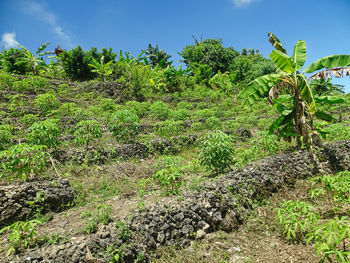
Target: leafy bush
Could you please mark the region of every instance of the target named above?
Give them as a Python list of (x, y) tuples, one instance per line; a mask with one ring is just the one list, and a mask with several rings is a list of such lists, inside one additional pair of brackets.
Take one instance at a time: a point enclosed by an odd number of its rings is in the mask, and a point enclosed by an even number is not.
[(159, 101), (155, 101), (150, 107), (150, 113), (153, 118), (154, 119), (165, 120), (169, 117), (171, 110), (168, 105), (163, 102)]
[(92, 140), (96, 138), (100, 138), (102, 135), (102, 130), (100, 124), (95, 120), (83, 120), (85, 121), (80, 121), (76, 126), (76, 130), (74, 133), (74, 137), (75, 135), (74, 141), (77, 145), (81, 146), (84, 145), (88, 145)]
[(138, 116), (133, 112), (125, 109), (116, 112), (111, 116), (109, 128), (113, 135), (118, 141), (126, 143), (132, 142), (135, 139), (139, 132), (139, 128), (140, 122)]
[(220, 129), (222, 128), (222, 124), (221, 120), (214, 116), (207, 118), (205, 124), (208, 129), (213, 129), (211, 130)]
[(8, 108), (11, 112), (11, 115), (17, 117), (18, 117), (24, 114), (24, 110), (23, 107), (26, 106), (26, 100), (23, 94), (16, 94), (15, 95), (11, 95), (7, 98), (9, 98), (9, 103)]
[(56, 115), (63, 117), (74, 116), (78, 108), (77, 104), (75, 103), (63, 103), (55, 112)]
[(33, 76), (25, 78), (25, 79), (14, 82), (13, 87), (13, 89), (19, 92), (27, 92), (36, 93), (45, 91), (45, 90), (48, 85), (48, 80), (42, 77), (38, 76)]
[(179, 109), (171, 112), (171, 117), (175, 120), (185, 120), (189, 119), (191, 115), (189, 111), (190, 110), (184, 109)]
[(217, 175), (224, 172), (228, 169), (233, 162), (234, 148), (233, 141), (232, 137), (228, 135), (221, 131), (218, 130), (208, 133), (200, 138), (198, 147), (199, 149), (199, 159), (202, 165), (206, 167), (209, 171), (213, 172)]
[(100, 107), (101, 107), (103, 111), (114, 111), (116, 109), (116, 105), (113, 99), (108, 98), (104, 98), (100, 100)]
[(26, 222), (22, 221), (18, 221), (9, 226), (6, 227), (0, 230), (0, 234), (4, 232), (10, 232), (9, 241), (9, 247), (7, 251), (7, 256), (8, 256), (13, 253), (16, 253), (18, 249), (23, 248), (27, 249), (28, 248), (33, 247), (37, 242), (37, 231), (36, 229), (38, 225), (42, 224), (42, 222), (38, 220), (34, 219)]
[(194, 108), (193, 104), (188, 102), (182, 101), (178, 103), (176, 107), (178, 108), (176, 109), (181, 109), (192, 110)]
[(143, 117), (149, 112), (150, 108), (150, 103), (148, 102), (141, 102), (133, 101), (129, 101), (125, 104), (128, 110), (133, 111), (136, 113), (139, 118), (141, 118)]
[(49, 154), (45, 151), (47, 147), (43, 145), (29, 145), (24, 143), (20, 143), (11, 147), (7, 150), (0, 152), (0, 159), (2, 159), (2, 164), (4, 171), (2, 175), (6, 175), (10, 176), (13, 175), (16, 177), (20, 177), (23, 181), (34, 176), (38, 176), (42, 170), (46, 167), (47, 161)]
[(180, 164), (184, 161), (181, 157), (169, 156), (164, 156), (159, 158), (154, 166), (155, 172), (152, 178), (157, 181), (162, 189), (164, 195), (178, 194), (182, 185), (186, 182), (183, 180), (185, 175), (184, 171)]
[(277, 217), (280, 223), (284, 228), (283, 233), (287, 238), (289, 240), (297, 241), (301, 241), (305, 239), (305, 234), (309, 232), (318, 221), (320, 216), (315, 212), (313, 207), (309, 204), (305, 202), (297, 200), (297, 201), (290, 200), (284, 202), (280, 204), (280, 207), (276, 209), (277, 211)]
[(190, 129), (191, 132), (196, 132), (203, 131), (205, 128), (204, 124), (200, 122), (195, 122), (191, 124)]
[(59, 108), (60, 102), (52, 92), (48, 92), (48, 93), (41, 94), (36, 97), (34, 101), (35, 106), (39, 108), (43, 114), (46, 114), (55, 109)]
[(313, 231), (306, 235), (308, 244), (312, 241), (315, 242), (314, 248), (317, 252), (317, 256), (322, 256), (320, 262), (324, 262), (326, 258), (331, 263), (335, 258), (335, 262), (349, 262), (350, 258), (349, 248), (350, 248), (349, 240), (350, 238), (350, 221), (348, 217), (344, 216), (342, 218), (336, 217), (333, 219), (328, 220), (324, 223), (319, 225), (314, 226)]
[(0, 125), (0, 150), (4, 150), (5, 149), (11, 144), (12, 140), (13, 135), (12, 137), (11, 131), (13, 130), (13, 127), (9, 125)]
[(110, 214), (112, 213), (112, 206), (108, 204), (101, 204), (97, 207), (97, 211), (93, 213), (89, 212), (90, 211), (81, 213), (81, 217), (85, 219), (85, 224), (84, 231), (88, 234), (95, 233), (97, 230), (99, 222), (100, 223), (107, 225), (111, 220)]
[(214, 116), (215, 116), (215, 112), (211, 109), (201, 109), (203, 110), (199, 110), (194, 113), (195, 117), (198, 118), (202, 119), (203, 118), (208, 118)]
[(169, 137), (173, 136), (178, 135), (184, 131), (184, 125), (183, 121), (179, 121), (167, 120), (165, 121), (156, 123), (156, 124), (154, 127), (155, 132), (159, 135), (163, 137)]
[(29, 127), (30, 126), (34, 123), (40, 121), (39, 116), (39, 115), (30, 114), (26, 114), (22, 117), (21, 121), (23, 124)]
[(39, 122), (35, 122), (28, 130), (29, 132), (27, 136), (28, 140), (30, 144), (43, 145), (44, 145), (48, 148), (54, 148), (58, 146), (59, 142), (58, 138), (61, 134), (57, 119), (49, 119)]

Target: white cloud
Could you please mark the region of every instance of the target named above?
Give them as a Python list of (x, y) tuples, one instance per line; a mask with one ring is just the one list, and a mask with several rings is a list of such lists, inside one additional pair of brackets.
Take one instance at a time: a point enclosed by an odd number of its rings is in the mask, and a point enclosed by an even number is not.
[(259, 0), (232, 0), (233, 3), (236, 8), (237, 8), (249, 5), (250, 3), (258, 1)]
[(18, 42), (16, 39), (16, 33), (12, 32), (13, 33), (6, 32), (2, 35), (1, 40), (5, 48), (15, 47), (20, 44)]
[(42, 2), (31, 2), (29, 1), (24, 3), (23, 10), (24, 12), (31, 15), (36, 17), (38, 19), (48, 24), (51, 28), (51, 29), (60, 39), (61, 40), (65, 41), (66, 45), (73, 47), (73, 44), (71, 38), (69, 34), (63, 30), (63, 28), (58, 24), (56, 15), (48, 10), (46, 4)]

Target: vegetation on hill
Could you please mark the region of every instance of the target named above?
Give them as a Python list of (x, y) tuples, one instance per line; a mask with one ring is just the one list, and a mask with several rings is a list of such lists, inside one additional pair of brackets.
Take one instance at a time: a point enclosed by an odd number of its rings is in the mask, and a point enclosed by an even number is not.
[[(43, 44), (34, 54), (24, 47), (1, 50), (0, 57), (0, 181), (3, 185), (39, 179), (63, 177), (69, 180), (76, 193), (75, 201), (64, 204), (64, 208), (77, 207), (67, 210), (66, 220), (74, 231), (68, 232), (54, 224), (58, 236), (48, 236), (44, 205), (47, 193), (37, 193), (37, 198), (28, 202), (27, 207), (36, 212), (0, 230), (0, 242), (5, 242), (9, 257), (32, 247), (57, 244), (77, 235), (90, 235), (114, 220), (128, 238), (132, 233), (124, 221), (127, 214), (166, 200), (182, 202), (186, 191), (201, 192), (206, 182), (213, 182), (224, 173), (241, 169), (249, 163), (269, 156), (311, 147), (316, 141), (322, 147), (321, 136), (324, 142), (349, 139), (350, 133), (349, 115), (350, 107), (349, 95), (344, 93), (341, 86), (331, 83), (331, 78), (350, 75), (350, 55), (336, 55), (317, 60), (300, 73), (306, 58), (306, 43), (298, 40), (292, 56), (288, 56), (277, 36), (270, 34), (270, 41), (274, 47), (269, 59), (264, 57), (255, 49), (236, 50), (232, 47), (224, 47), (222, 39), (204, 39), (185, 46), (179, 53), (185, 66), (175, 65), (165, 50), (151, 44), (136, 56), (122, 50), (118, 53), (109, 48), (84, 50), (79, 46), (55, 56), (50, 52), (43, 52), (49, 43)], [(310, 244), (316, 248), (320, 260), (349, 262), (349, 219), (349, 206), (348, 171), (335, 176), (323, 175), (306, 181), (310, 186), (310, 196), (301, 201), (296, 198), (264, 208), (277, 216), (273, 227), (278, 228), (278, 220), (289, 243)], [(110, 247), (103, 252), (110, 262), (123, 262), (123, 248), (131, 244), (126, 243), (117, 248)], [(158, 252), (168, 261), (175, 261), (174, 250)], [(335, 205), (326, 216), (318, 211), (324, 203)], [(267, 200), (257, 197), (249, 203), (250, 209)], [(223, 253), (222, 262), (229, 262), (229, 258)], [(308, 74), (317, 71), (309, 80)], [(119, 199), (118, 207), (113, 203)]]

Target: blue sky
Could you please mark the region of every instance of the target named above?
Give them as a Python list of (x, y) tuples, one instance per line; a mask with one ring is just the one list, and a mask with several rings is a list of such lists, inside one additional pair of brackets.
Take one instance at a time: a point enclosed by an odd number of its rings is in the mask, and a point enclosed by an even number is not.
[[(51, 42), (50, 48), (54, 49), (58, 41), (63, 49), (70, 49), (80, 45), (85, 49), (89, 49), (94, 46), (98, 48), (107, 47), (112, 47), (115, 52), (121, 50), (130, 52), (135, 56), (150, 43), (157, 44), (172, 56), (173, 61), (181, 59), (177, 53), (187, 44), (193, 44), (192, 34), (197, 38), (222, 38), (225, 46), (232, 46), (236, 49), (249, 48), (259, 49), (266, 58), (272, 49), (266, 34), (270, 31), (276, 34), (280, 39), (289, 53), (292, 53), (293, 47), (297, 40), (305, 40), (307, 44), (308, 54), (306, 65), (322, 57), (334, 54), (350, 54), (350, 0), (179, 0), (175, 1), (157, 0), (96, 0), (92, 1), (68, 0), (0, 0), (0, 26), (1, 46), (9, 46), (19, 44), (23, 45), (33, 51), (44, 42)], [(350, 77), (340, 79), (334, 79), (334, 83), (346, 85), (346, 91), (350, 93)]]

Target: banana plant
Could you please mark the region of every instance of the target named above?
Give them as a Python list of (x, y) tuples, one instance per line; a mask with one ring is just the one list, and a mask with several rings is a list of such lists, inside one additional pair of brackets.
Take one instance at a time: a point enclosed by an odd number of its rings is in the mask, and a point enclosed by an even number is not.
[(104, 61), (104, 56), (102, 56), (99, 63), (96, 59), (92, 58), (92, 64), (87, 64), (94, 69), (91, 70), (91, 71), (96, 73), (102, 77), (104, 81), (106, 81), (108, 77), (112, 74), (114, 69), (113, 66), (113, 60), (112, 60), (105, 64)]
[(19, 57), (15, 64), (15, 65), (28, 64), (31, 70), (34, 75), (39, 75), (39, 69), (45, 64), (42, 58), (40, 58), (46, 55), (51, 54), (54, 52), (46, 51), (48, 52), (43, 52), (50, 43), (46, 42), (39, 47), (35, 53), (36, 54), (32, 54), (28, 49), (21, 45), (18, 45), (19, 49), (20, 49), (24, 56), (23, 57)]
[[(306, 60), (306, 45), (305, 41), (298, 41), (294, 48), (292, 56), (288, 56), (287, 53), (279, 39), (273, 33), (268, 33), (269, 40), (275, 49), (271, 52), (270, 57), (278, 69), (277, 73), (264, 75), (254, 80), (239, 94), (239, 98), (244, 100), (244, 104), (252, 104), (261, 97), (268, 95), (270, 104), (277, 108), (281, 115), (270, 127), (270, 132), (278, 131), (284, 138), (291, 139), (291, 137), (297, 137), (298, 141), (298, 147), (306, 146), (310, 147), (315, 143), (320, 142), (320, 135), (324, 135), (316, 129), (313, 120), (314, 116), (327, 121), (333, 120), (332, 116), (322, 111), (317, 110), (316, 102), (321, 102), (331, 104), (341, 102), (341, 98), (336, 98), (329, 96), (315, 97), (309, 83), (310, 79), (330, 78), (332, 74), (336, 77), (340, 77), (350, 75), (350, 55), (334, 55), (322, 58), (314, 62), (301, 72)], [(307, 80), (305, 73), (312, 73), (319, 70)]]

